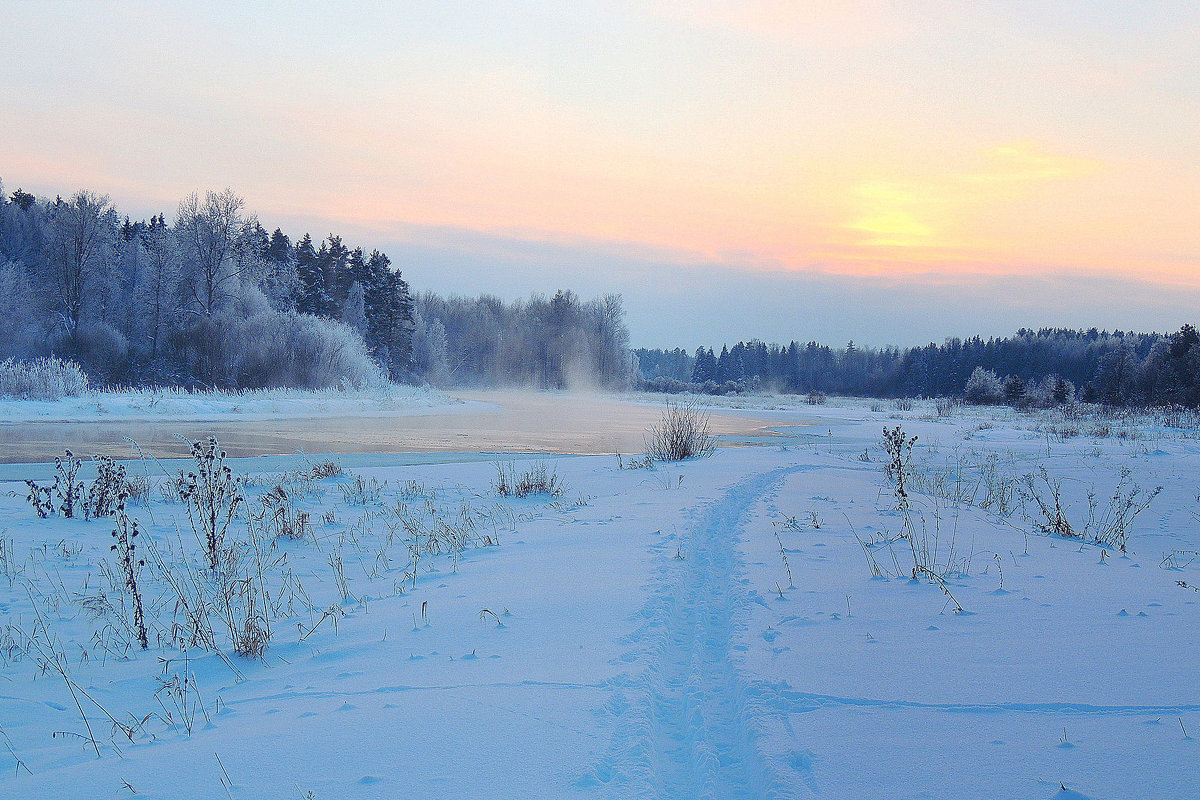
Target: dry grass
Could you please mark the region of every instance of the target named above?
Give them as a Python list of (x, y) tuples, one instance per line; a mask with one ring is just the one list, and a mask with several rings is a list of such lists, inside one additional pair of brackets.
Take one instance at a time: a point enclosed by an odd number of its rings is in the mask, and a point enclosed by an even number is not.
[(545, 462), (537, 462), (524, 472), (517, 476), (514, 465), (509, 464), (506, 470), (504, 465), (497, 465), (497, 476), (493, 486), (496, 493), (502, 496), (514, 496), (521, 499), (536, 495), (542, 495), (555, 498), (560, 497), (565, 493), (567, 488), (554, 471), (549, 468)]
[(681, 461), (686, 459), (711, 456), (716, 448), (716, 440), (709, 432), (709, 416), (694, 402), (679, 404), (668, 402), (661, 419), (645, 436), (646, 456), (656, 461)]

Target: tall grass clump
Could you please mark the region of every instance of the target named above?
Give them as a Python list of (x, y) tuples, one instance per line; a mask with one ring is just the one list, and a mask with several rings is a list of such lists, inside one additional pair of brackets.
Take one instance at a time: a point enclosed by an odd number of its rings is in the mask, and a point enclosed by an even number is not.
[(1066, 506), (1062, 499), (1062, 480), (1051, 479), (1043, 465), (1036, 473), (1025, 476), (1024, 481), (1027, 497), (1035, 503), (1042, 517), (1033, 521), (1038, 531), (1066, 538), (1077, 538), (1100, 546), (1114, 548), (1126, 554), (1132, 524), (1137, 516), (1145, 511), (1162, 490), (1161, 486), (1147, 490), (1131, 481), (1131, 472), (1127, 467), (1121, 470), (1120, 477), (1106, 506), (1101, 510), (1094, 488), (1087, 491), (1088, 508), (1087, 517), (1081, 526), (1073, 526), (1068, 518)]
[(678, 404), (668, 402), (660, 420), (645, 436), (645, 451), (647, 456), (657, 461), (680, 461), (690, 458), (711, 456), (716, 448), (716, 440), (709, 432), (709, 416), (694, 402)]
[(504, 465), (497, 465), (497, 477), (493, 485), (494, 490), (501, 496), (514, 496), (522, 499), (536, 495), (544, 495), (552, 497), (560, 497), (565, 493), (566, 487), (553, 470), (549, 469), (545, 462), (537, 462), (520, 475), (516, 474), (514, 466), (509, 464), (506, 471)]
[(297, 509), (287, 491), (282, 485), (277, 485), (259, 499), (262, 508), (256, 512), (250, 512), (250, 519), (254, 522), (264, 525), (273, 539), (282, 539), (303, 540), (311, 533), (310, 516), (307, 512)]
[(88, 378), (75, 362), (50, 356), (26, 361), (18, 361), (10, 358), (0, 363), (0, 397), (21, 400), (56, 400), (66, 396), (81, 396), (89, 390)]
[(365, 506), (379, 504), (382, 492), (388, 486), (386, 481), (381, 482), (373, 477), (365, 477), (361, 475), (353, 475), (351, 480), (337, 484), (339, 489), (347, 505), (360, 505)]

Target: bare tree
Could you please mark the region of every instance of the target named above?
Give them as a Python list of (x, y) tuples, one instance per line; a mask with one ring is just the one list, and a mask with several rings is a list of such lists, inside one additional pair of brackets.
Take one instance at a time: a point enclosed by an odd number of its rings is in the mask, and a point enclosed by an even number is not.
[(71, 340), (75, 341), (89, 293), (103, 286), (109, 265), (109, 252), (114, 242), (116, 213), (109, 198), (85, 190), (77, 193), (69, 200), (56, 203), (50, 212), (49, 264), (61, 322)]
[(142, 245), (147, 255), (147, 265), (142, 274), (142, 282), (139, 289), (148, 312), (148, 318), (144, 321), (149, 341), (149, 355), (152, 360), (159, 355), (161, 333), (167, 322), (169, 313), (177, 306), (174, 289), (177, 282), (179, 254), (175, 237), (160, 216), (152, 219), (142, 238)]
[(599, 332), (597, 372), (603, 384), (610, 387), (624, 388), (628, 382), (629, 362), (629, 334), (624, 322), (624, 312), (623, 299), (620, 294), (608, 294), (594, 303), (599, 306)]
[(249, 221), (243, 217), (244, 200), (227, 187), (222, 193), (207, 192), (203, 204), (194, 192), (179, 205), (176, 229), (193, 271), (191, 284), (188, 291), (197, 313), (209, 318), (235, 291), (246, 265), (245, 261), (237, 258), (239, 242)]
[(6, 262), (0, 256), (0, 361), (9, 358), (22, 358), (43, 354), (45, 339), (42, 315), (44, 310), (30, 278), (20, 263)]

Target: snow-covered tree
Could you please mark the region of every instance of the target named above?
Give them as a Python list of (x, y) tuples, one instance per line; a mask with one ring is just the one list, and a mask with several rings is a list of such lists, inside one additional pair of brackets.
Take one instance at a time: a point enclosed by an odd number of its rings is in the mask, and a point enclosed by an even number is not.
[(228, 188), (219, 193), (208, 191), (202, 203), (197, 194), (189, 195), (179, 206), (176, 230), (181, 246), (191, 310), (210, 318), (220, 307), (237, 293), (241, 275), (247, 264), (235, 258), (247, 221), (243, 215), (244, 200)]
[(1004, 388), (995, 372), (981, 367), (976, 367), (965, 385), (964, 398), (968, 403), (979, 404), (992, 404), (1000, 402), (1004, 395)]

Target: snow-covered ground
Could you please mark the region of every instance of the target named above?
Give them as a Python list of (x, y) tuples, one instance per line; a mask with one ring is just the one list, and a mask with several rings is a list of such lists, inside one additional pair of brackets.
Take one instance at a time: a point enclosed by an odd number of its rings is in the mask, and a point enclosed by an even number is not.
[[(708, 459), (623, 471), (613, 456), (561, 457), (545, 462), (566, 488), (560, 496), (498, 497), (495, 464), (443, 454), (439, 464), (346, 456), (339, 475), (303, 459), (271, 463), (276, 472), (247, 474), (246, 500), (227, 535), (240, 548), (239, 583), (215, 579), (180, 498), (162, 499), (163, 474), (152, 461), (128, 464), (157, 483), (149, 501), (133, 504), (150, 647), (138, 648), (110, 519), (37, 518), (19, 481), (0, 483), (0, 795), (17, 797), (278, 798), (755, 798), (1187, 798), (1200, 796), (1200, 607), (1200, 440), (1196, 431), (1165, 427), (1158, 421), (967, 408), (939, 418), (931, 406), (847, 401), (820, 406), (753, 400), (782, 435), (748, 447), (724, 447)], [(907, 519), (884, 469), (883, 428), (918, 436), (909, 467)], [(261, 660), (235, 655), (230, 638), (243, 634), (247, 597), (270, 622), (272, 638)], [(1127, 553), (1093, 539), (1115, 540), (1114, 493), (1136, 505), (1160, 485), (1163, 490), (1128, 527)], [(208, 602), (214, 648), (193, 644), (195, 609)], [(1044, 532), (1057, 486), (1062, 517), (1081, 538)], [(280, 518), (296, 527), (299, 511), (309, 515), (300, 539), (276, 538)], [(233, 634), (217, 610), (222, 589), (232, 598)], [(283, 518), (259, 499), (280, 485)], [(534, 462), (515, 458), (518, 476)]]

